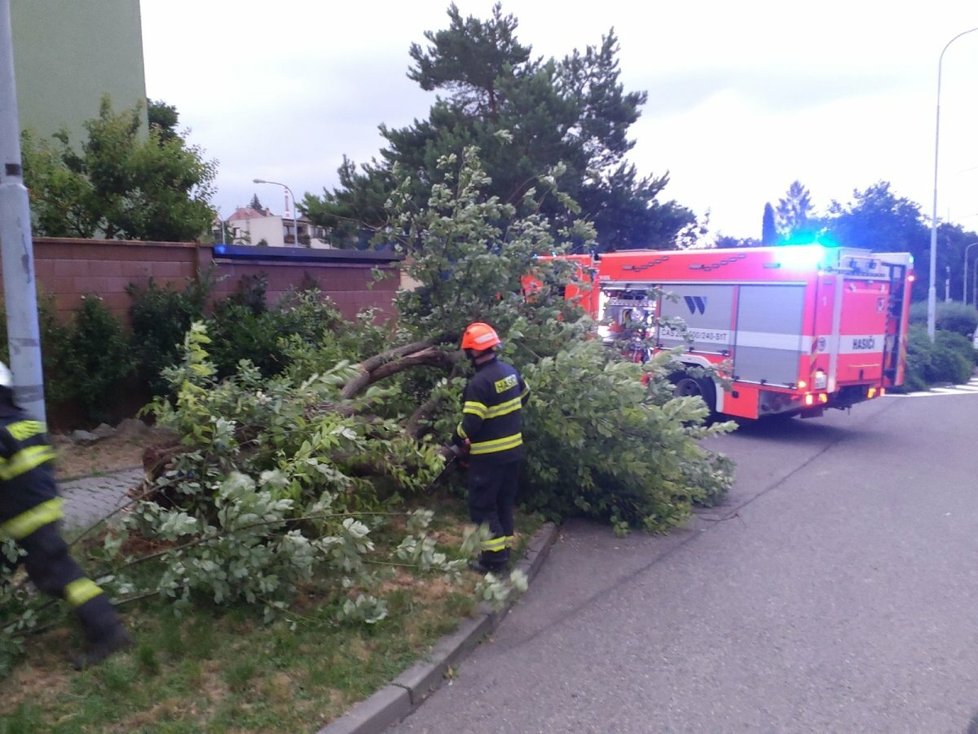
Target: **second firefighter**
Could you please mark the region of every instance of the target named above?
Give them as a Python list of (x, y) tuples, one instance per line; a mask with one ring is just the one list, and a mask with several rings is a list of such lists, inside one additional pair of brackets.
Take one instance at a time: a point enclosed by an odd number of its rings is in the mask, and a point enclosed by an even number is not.
[(468, 464), (467, 487), (470, 519), (477, 525), (488, 527), (490, 537), (483, 541), (479, 559), (471, 565), (478, 572), (500, 572), (507, 566), (514, 533), (514, 511), (524, 450), (522, 431), (522, 411), (531, 391), (515, 367), (497, 358), (497, 351), (502, 344), (495, 330), (486, 323), (474, 322), (465, 329), (460, 346), (475, 367), (475, 373), (465, 386), (462, 399), (462, 415), (453, 440), (454, 452), (465, 455)]

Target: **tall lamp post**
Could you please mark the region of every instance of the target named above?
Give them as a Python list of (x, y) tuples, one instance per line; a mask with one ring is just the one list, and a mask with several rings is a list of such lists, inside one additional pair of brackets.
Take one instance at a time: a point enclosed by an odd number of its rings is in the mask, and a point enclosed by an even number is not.
[(252, 181), (257, 184), (269, 184), (282, 186), (291, 198), (292, 204), (293, 225), (295, 234), (295, 245), (299, 247), (299, 234), (297, 216), (297, 208), (295, 196), (289, 187), (282, 183), (274, 181), (257, 178)]
[(978, 260), (977, 258), (974, 265), (975, 269), (973, 283), (974, 283), (973, 288), (973, 303), (978, 302)]
[[(5, 304), (9, 366), (13, 372), (14, 390), (18, 404), (35, 419), (43, 422), (46, 414), (40, 336), (36, 296), (36, 277), (28, 191), (24, 185), (20, 141), (20, 130), (15, 81), (10, 0), (0, 0), (0, 259), (2, 263), (3, 300)], [(5, 470), (13, 466), (5, 461)]]
[[(964, 304), (968, 304), (968, 255), (971, 248), (978, 245), (978, 241), (966, 245), (965, 249), (964, 260), (964, 265), (963, 269), (964, 273), (964, 283), (962, 296)], [(973, 300), (972, 302), (974, 305), (978, 305)]]
[(932, 342), (935, 338), (936, 310), (936, 261), (937, 239), (937, 210), (938, 198), (937, 194), (938, 182), (939, 141), (940, 119), (940, 99), (943, 55), (951, 44), (959, 38), (972, 32), (978, 31), (978, 27), (974, 27), (958, 34), (949, 40), (942, 50), (939, 57), (938, 70), (936, 116), (933, 205), (931, 229), (929, 275), (927, 328), (929, 337)]

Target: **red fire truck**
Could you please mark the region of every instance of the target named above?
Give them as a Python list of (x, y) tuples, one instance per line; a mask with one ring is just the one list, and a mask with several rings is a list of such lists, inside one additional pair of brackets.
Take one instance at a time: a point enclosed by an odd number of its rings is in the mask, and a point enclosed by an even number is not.
[(715, 414), (750, 419), (778, 415), (820, 416), (826, 408), (842, 408), (883, 395), (886, 389), (903, 383), (913, 265), (910, 253), (877, 253), (864, 250), (807, 245), (752, 248), (674, 251), (632, 250), (589, 256), (567, 256), (577, 264), (581, 278), (565, 295), (579, 302), (601, 326), (607, 337), (638, 327), (651, 351), (680, 349), (679, 360), (686, 366), (713, 368), (723, 381), (678, 372), (674, 377), (677, 395), (700, 395)]

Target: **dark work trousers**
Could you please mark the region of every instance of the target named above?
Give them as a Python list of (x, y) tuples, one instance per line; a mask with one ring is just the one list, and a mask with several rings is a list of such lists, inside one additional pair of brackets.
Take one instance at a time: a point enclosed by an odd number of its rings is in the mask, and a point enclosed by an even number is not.
[(480, 458), (471, 461), (467, 477), (470, 520), (478, 525), (487, 525), (492, 537), (482, 543), (481, 563), (488, 568), (502, 568), (509, 560), (509, 548), (512, 543), (514, 530), (514, 508), (518, 489), (521, 460), (517, 459), (501, 463)]
[(56, 523), (48, 523), (17, 542), (28, 554), (22, 559), (30, 580), (41, 592), (54, 597), (64, 598), (73, 609), (81, 624), (88, 642), (95, 642), (112, 632), (120, 623), (117, 613), (104, 593), (88, 579), (72, 557)]

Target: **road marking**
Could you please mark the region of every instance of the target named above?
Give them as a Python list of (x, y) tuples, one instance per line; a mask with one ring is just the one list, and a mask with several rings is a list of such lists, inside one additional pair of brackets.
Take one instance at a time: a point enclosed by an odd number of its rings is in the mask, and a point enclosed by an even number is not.
[(947, 387), (936, 387), (926, 391), (913, 392), (904, 394), (894, 393), (888, 393), (888, 397), (906, 398), (911, 397), (929, 397), (953, 395), (978, 394), (978, 378), (972, 378), (968, 383)]

